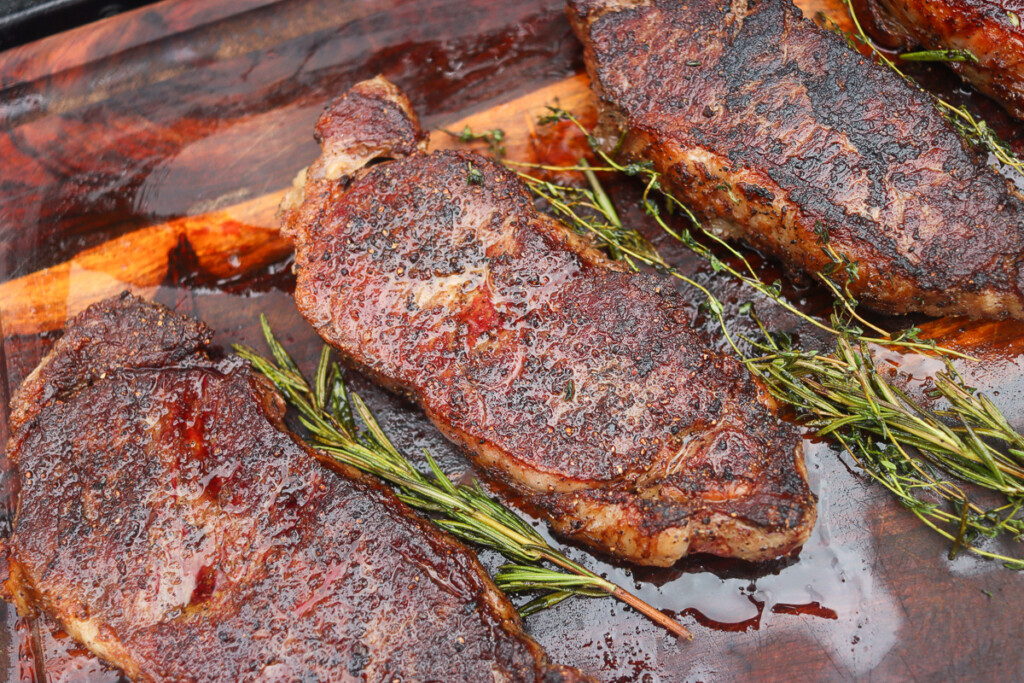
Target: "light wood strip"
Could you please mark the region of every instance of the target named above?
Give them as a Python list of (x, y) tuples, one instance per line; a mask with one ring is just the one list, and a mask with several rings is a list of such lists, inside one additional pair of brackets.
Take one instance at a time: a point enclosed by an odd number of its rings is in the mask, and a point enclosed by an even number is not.
[[(277, 232), (275, 214), (285, 189), (231, 207), (140, 229), (79, 253), (70, 260), (0, 285), (0, 314), (5, 335), (38, 333), (62, 327), (65, 321), (90, 304), (127, 289), (143, 295), (151, 292), (166, 278), (170, 255), (182, 240), (186, 239), (204, 271), (220, 278), (229, 278), (256, 270), (285, 257), (292, 247)], [(511, 159), (533, 159), (532, 134), (537, 116), (552, 102), (580, 113), (593, 106), (586, 76), (577, 75), (448, 125), (448, 130), (459, 131), (467, 125), (476, 130), (503, 128), (507, 134), (506, 150)], [(462, 143), (442, 131), (432, 132), (431, 149), (463, 147)]]

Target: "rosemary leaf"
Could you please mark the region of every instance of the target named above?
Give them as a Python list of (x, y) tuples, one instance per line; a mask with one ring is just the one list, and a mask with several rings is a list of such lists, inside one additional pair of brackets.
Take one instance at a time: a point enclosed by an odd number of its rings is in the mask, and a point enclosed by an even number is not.
[(899, 55), (900, 60), (923, 62), (963, 62), (978, 63), (978, 59), (973, 53), (968, 50), (932, 50), (903, 53)]

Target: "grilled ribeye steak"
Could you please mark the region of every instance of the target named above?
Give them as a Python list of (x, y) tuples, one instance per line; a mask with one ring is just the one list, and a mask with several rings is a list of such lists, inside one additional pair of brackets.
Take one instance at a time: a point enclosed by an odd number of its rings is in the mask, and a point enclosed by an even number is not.
[(641, 564), (669, 565), (690, 551), (759, 560), (785, 554), (805, 542), (815, 518), (815, 502), (806, 482), (800, 438), (794, 426), (779, 421), (771, 398), (736, 359), (718, 353), (691, 327), (678, 294), (663, 279), (625, 272), (560, 223), (538, 212), (515, 173), (472, 152), (422, 152), (422, 133), (405, 97), (383, 78), (359, 84), (322, 114), (316, 130), (324, 151), (283, 209), (283, 230), (296, 241), (297, 305), (308, 321), (355, 366), (417, 402), (443, 433), (466, 449), (483, 470), (521, 492), (561, 532), (601, 550)]
[(11, 574), (5, 585), (23, 613), (46, 612), (89, 649), (137, 681), (463, 680), (536, 681), (580, 680), (577, 671), (548, 666), (538, 645), (522, 633), (516, 612), (465, 547), (415, 515), (386, 489), (350, 470), (335, 470), (317, 461), (282, 425), (283, 403), (277, 393), (236, 356), (214, 362), (204, 352), (211, 331), (200, 323), (129, 296), (95, 304), (69, 323), (66, 333), (14, 397), (9, 454), (22, 482), (13, 533), (7, 544)]
[(865, 303), (885, 312), (1024, 317), (1024, 202), (1018, 192), (959, 137), (925, 93), (847, 47), (841, 38), (810, 23), (789, 0), (693, 0), (689, 3), (648, 0), (571, 0), (567, 14), (585, 48), (585, 63), (602, 106), (602, 136), (611, 148), (620, 143), (625, 159), (652, 161), (672, 192), (721, 234), (744, 240), (794, 269), (819, 274), (832, 263), (821, 247), (822, 231), (827, 230), (832, 248), (859, 262), (859, 274), (851, 289)]
[(941, 50), (969, 50), (978, 61), (948, 62), (948, 66), (980, 90), (999, 101), (1017, 118), (1024, 119), (1024, 3), (1020, 0), (852, 0), (858, 19), (878, 42), (889, 48)]

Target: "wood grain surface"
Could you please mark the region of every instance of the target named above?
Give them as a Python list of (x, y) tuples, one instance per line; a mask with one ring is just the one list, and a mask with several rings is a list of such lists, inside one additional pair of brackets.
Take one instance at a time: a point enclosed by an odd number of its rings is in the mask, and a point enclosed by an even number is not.
[[(503, 128), (510, 160), (571, 160), (584, 146), (566, 130), (539, 129), (535, 117), (554, 102), (587, 118), (593, 105), (577, 44), (563, 17), (561, 0), (496, 3), (478, 0), (167, 1), (0, 54), (0, 357), (0, 398), (3, 402), (59, 335), (64, 320), (94, 301), (128, 288), (205, 320), (218, 330), (216, 344), (258, 343), (257, 315), (265, 312), (303, 363), (312, 363), (320, 345), (291, 302), (290, 246), (276, 233), (275, 208), (290, 179), (317, 154), (311, 127), (324, 105), (358, 80), (382, 73), (407, 91), (431, 134), (431, 148), (462, 145), (442, 130)], [(1024, 662), (1018, 609), (1024, 605), (1024, 577), (968, 556), (948, 561), (945, 545), (826, 445), (807, 440), (809, 466), (822, 509), (815, 535), (799, 556), (760, 566), (695, 557), (670, 570), (632, 570), (573, 549), (574, 557), (638, 589), (648, 600), (679, 615), (697, 637), (687, 645), (676, 643), (638, 616), (607, 601), (573, 601), (531, 618), (527, 627), (556, 660), (584, 668), (607, 681), (941, 679), (1019, 680)], [(981, 361), (957, 363), (972, 383), (992, 395), (1019, 428), (1024, 427), (1024, 324), (957, 320), (920, 321), (926, 335), (975, 354)], [(9, 680), (113, 682), (119, 678), (42, 619), (21, 619), (5, 604), (0, 618), (0, 668)], [(414, 452), (428, 446), (449, 472), (473, 471), (417, 410), (354, 376), (353, 381), (396, 441)], [(660, 243), (669, 258), (729, 302), (746, 295), (670, 243)], [(920, 379), (936, 366), (931, 359), (885, 354), (879, 359)], [(822, 11), (848, 26), (838, 0), (799, 1), (808, 17)], [(609, 187), (627, 218), (642, 221), (629, 185)], [(781, 314), (771, 323), (812, 337)], [(814, 297), (814, 290), (796, 283), (792, 295)]]

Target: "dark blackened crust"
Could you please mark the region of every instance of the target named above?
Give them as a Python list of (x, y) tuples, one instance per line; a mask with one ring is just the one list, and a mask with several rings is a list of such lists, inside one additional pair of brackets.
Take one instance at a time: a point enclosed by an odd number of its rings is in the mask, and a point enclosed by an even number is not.
[(584, 681), (579, 671), (548, 664), (539, 646), (523, 633), (517, 613), (469, 551), (407, 508), (387, 488), (347, 468), (326, 469), (283, 426), (284, 404), (277, 392), (236, 357), (214, 362), (203, 352), (210, 332), (203, 324), (127, 295), (97, 304), (70, 322), (64, 337), (16, 395), (14, 408), (24, 417), (15, 425), (9, 456), (21, 473), (21, 494), (9, 547), (11, 572), (6, 588), (23, 614), (45, 612), (104, 660), (139, 681), (333, 680), (344, 674), (369, 680)]
[(787, 0), (730, 3), (723, 0), (697, 0), (687, 4), (594, 0), (569, 3), (569, 18), (582, 42), (592, 83), (601, 100), (610, 142), (625, 130), (624, 157), (652, 160), (675, 194), (721, 234), (746, 241), (796, 269), (816, 273), (830, 264), (820, 245), (819, 228), (828, 230), (832, 247), (860, 263), (860, 275), (852, 288), (860, 300), (884, 312), (1023, 317), (1024, 203), (1017, 192), (957, 135), (924, 93), (907, 85), (898, 76), (849, 49), (838, 37), (813, 25)]
[[(359, 170), (338, 181), (311, 175), (302, 205), (286, 214), (283, 231), (296, 237), (297, 304), (304, 317), (354, 365), (387, 387), (413, 398), (448, 437), (462, 445), (489, 475), (516, 488), (547, 513), (559, 530), (600, 549), (641, 564), (668, 565), (692, 550), (756, 560), (787, 553), (808, 538), (816, 508), (804, 476), (799, 434), (778, 420), (768, 393), (734, 358), (718, 354), (690, 326), (678, 296), (658, 278), (625, 272), (559, 223), (537, 212), (523, 184), (509, 170), (479, 155), (458, 152), (420, 153)], [(331, 124), (355, 138), (376, 119), (371, 110)]]
[(977, 58), (977, 62), (950, 62), (949, 66), (981, 91), (996, 99), (1015, 117), (1024, 119), (1024, 21), (1020, 18), (1024, 11), (1024, 4), (1014, 0), (993, 1), (989, 0), (855, 0), (854, 6), (865, 27), (875, 39), (892, 48), (909, 49), (967, 49)]

